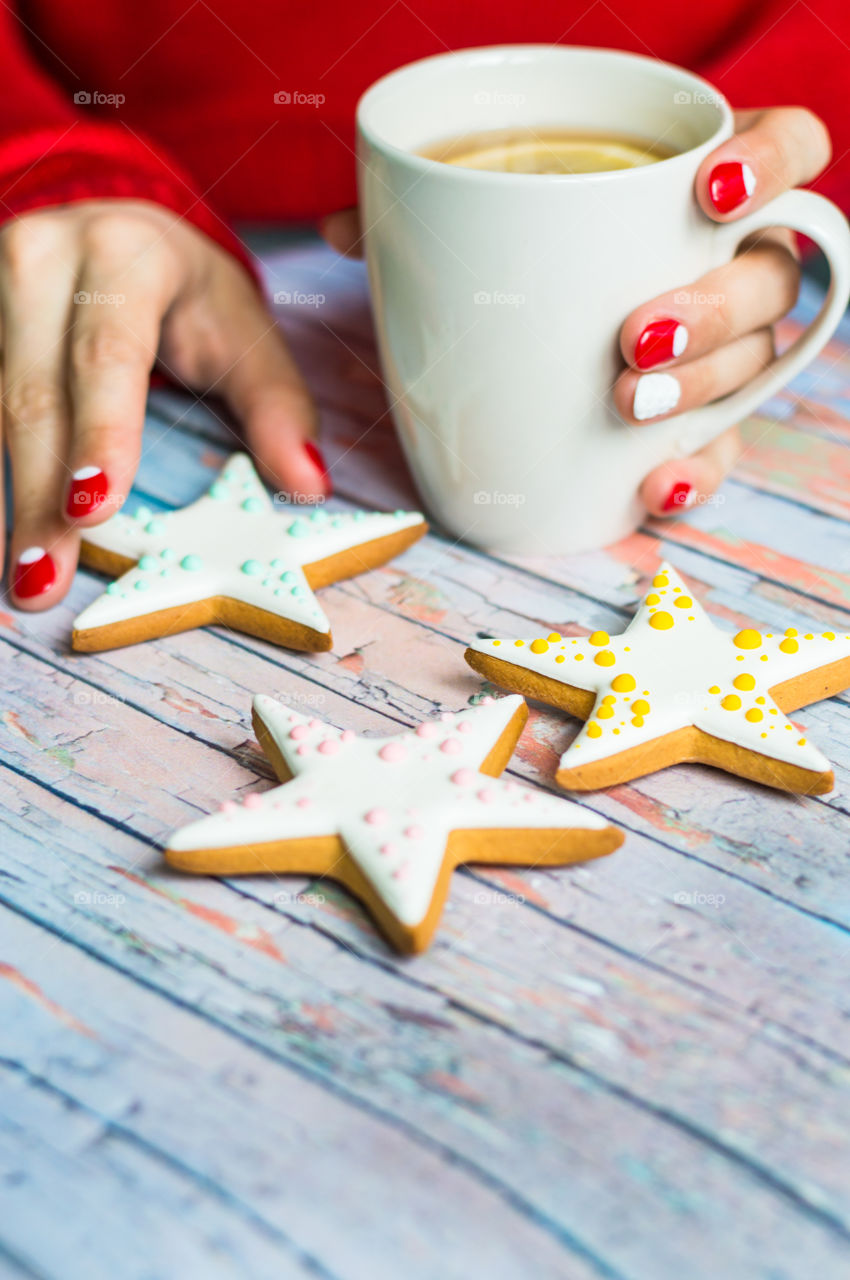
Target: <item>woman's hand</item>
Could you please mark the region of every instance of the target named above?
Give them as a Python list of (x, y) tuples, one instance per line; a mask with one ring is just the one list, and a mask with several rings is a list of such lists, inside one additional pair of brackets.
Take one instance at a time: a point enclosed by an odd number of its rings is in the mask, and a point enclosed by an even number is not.
[[(727, 395), (752, 379), (774, 357), (773, 325), (793, 307), (798, 293), (800, 272), (794, 234), (778, 227), (749, 239), (732, 262), (642, 305), (627, 318), (620, 333), (620, 347), (628, 366), (615, 385), (614, 398), (619, 414), (630, 424), (659, 420)], [(696, 180), (696, 195), (705, 214), (717, 222), (730, 222), (759, 208), (784, 190), (812, 180), (829, 162), (831, 151), (827, 130), (820, 120), (802, 107), (736, 113), (737, 134), (714, 151), (702, 164)], [(738, 428), (732, 428), (692, 457), (663, 463), (645, 478), (640, 493), (649, 511), (657, 515), (675, 515), (713, 492), (738, 460), (742, 449)]]
[(318, 498), (329, 490), (326, 472), (312, 441), (315, 423), (311, 400), (268, 310), (245, 270), (205, 235), (160, 206), (142, 201), (108, 200), (43, 210), (15, 219), (0, 229), (0, 328), (3, 436), (11, 458), (14, 523), (9, 559), (13, 597), (22, 608), (39, 609), (54, 605), (67, 591), (76, 567), (81, 528), (100, 523), (115, 512), (129, 492), (139, 460), (149, 375), (154, 365), (196, 391), (214, 391), (226, 400), (266, 474), (287, 489)]

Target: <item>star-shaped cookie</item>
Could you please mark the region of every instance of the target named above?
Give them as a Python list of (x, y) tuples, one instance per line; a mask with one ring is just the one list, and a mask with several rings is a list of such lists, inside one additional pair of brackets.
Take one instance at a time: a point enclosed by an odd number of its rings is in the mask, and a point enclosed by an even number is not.
[(466, 662), (494, 683), (561, 708), (587, 722), (561, 758), (557, 781), (568, 790), (587, 790), (620, 783), (678, 762), (697, 761), (788, 791), (817, 794), (831, 790), (835, 781), (828, 761), (787, 718), (785, 714), (850, 686), (850, 636), (813, 625), (802, 633), (791, 627), (780, 635), (745, 628), (734, 635), (718, 630), (672, 567), (664, 563), (626, 632), (615, 637), (599, 630), (585, 639), (562, 638), (558, 633), (532, 639), (478, 639), (466, 650)]
[(232, 455), (207, 494), (186, 508), (158, 514), (141, 506), (133, 516), (121, 513), (83, 533), (82, 562), (103, 572), (123, 575), (76, 618), (71, 645), (84, 652), (108, 649), (217, 622), (297, 650), (328, 650), (333, 642), (328, 621), (313, 593), (315, 589), (385, 564), (428, 531), (419, 512), (331, 514), (322, 507), (274, 506), (246, 454)]
[(180, 870), (217, 875), (280, 872), (328, 876), (338, 880), (365, 903), (387, 937), (402, 952), (420, 951), (427, 945), (439, 921), (454, 867), (463, 862), (557, 866), (606, 854), (621, 845), (623, 834), (588, 809), (499, 777), (512, 752), (527, 717), (524, 699), (514, 695), (421, 723), (415, 731), (384, 739), (364, 739), (302, 715), (267, 696), (256, 696), (253, 711), (255, 734), (283, 784), (265, 793), (251, 795), (177, 831), (166, 844), (166, 859)]

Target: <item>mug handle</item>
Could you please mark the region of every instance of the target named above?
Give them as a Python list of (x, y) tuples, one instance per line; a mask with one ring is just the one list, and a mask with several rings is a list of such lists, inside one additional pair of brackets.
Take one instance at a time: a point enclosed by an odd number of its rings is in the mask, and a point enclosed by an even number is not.
[(740, 243), (753, 232), (771, 226), (783, 226), (804, 234), (813, 240), (825, 254), (830, 270), (830, 284), (823, 306), (815, 319), (788, 349), (744, 387), (712, 403), (677, 416), (676, 454), (683, 456), (699, 450), (724, 430), (738, 422), (803, 369), (822, 349), (835, 331), (844, 313), (850, 294), (850, 227), (842, 212), (830, 201), (812, 192), (796, 189), (781, 194), (755, 213), (718, 227), (721, 247), (732, 256)]

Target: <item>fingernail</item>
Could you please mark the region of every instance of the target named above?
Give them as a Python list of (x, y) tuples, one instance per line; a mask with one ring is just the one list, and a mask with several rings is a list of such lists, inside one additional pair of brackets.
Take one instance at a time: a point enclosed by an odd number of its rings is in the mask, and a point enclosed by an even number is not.
[(308, 441), (304, 443), (304, 450), (314, 467), (320, 472), (326, 496), (330, 496), (332, 492), (332, 485), (328, 468), (325, 460), (321, 452), (314, 442)]
[(644, 328), (637, 340), (635, 348), (635, 365), (641, 369), (648, 369), (680, 356), (687, 347), (689, 335), (685, 325), (674, 319), (662, 319), (651, 322)]
[(87, 466), (79, 469), (73, 473), (66, 502), (66, 516), (73, 518), (83, 518), (98, 509), (104, 502), (108, 494), (108, 480), (101, 468), (94, 466)]
[(668, 373), (651, 373), (640, 376), (635, 387), (632, 412), (635, 419), (640, 421), (656, 417), (670, 412), (678, 404), (682, 390), (677, 379)]
[(684, 508), (690, 505), (694, 491), (693, 485), (688, 482), (680, 481), (673, 485), (663, 505), (662, 510), (667, 512), (677, 508)]
[(730, 212), (738, 207), (753, 194), (756, 184), (755, 176), (750, 166), (745, 163), (735, 161), (718, 164), (711, 172), (708, 186), (710, 198), (716, 210), (724, 214)]
[(23, 599), (35, 597), (42, 594), (52, 587), (56, 579), (56, 567), (52, 557), (43, 547), (35, 546), (25, 549), (19, 556), (13, 575), (13, 593)]

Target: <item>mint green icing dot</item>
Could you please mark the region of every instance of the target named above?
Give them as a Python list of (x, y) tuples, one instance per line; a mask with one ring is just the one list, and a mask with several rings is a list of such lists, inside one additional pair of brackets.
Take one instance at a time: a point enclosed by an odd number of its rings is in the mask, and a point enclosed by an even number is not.
[(150, 585), (149, 581), (146, 579), (137, 579), (134, 584), (135, 590), (147, 590)]
[(292, 583), (298, 580), (295, 572), (291, 570), (288, 570), (281, 574), (280, 580), (285, 583)]
[(165, 530), (165, 526), (163, 521), (158, 519), (151, 519), (145, 527), (145, 532), (150, 535), (161, 535)]
[(353, 519), (358, 522), (363, 520), (365, 518), (365, 514), (362, 510), (358, 510), (353, 513)]
[(158, 561), (156, 556), (149, 554), (145, 554), (140, 557), (137, 567), (142, 570), (150, 570), (158, 567)]
[(263, 504), (257, 497), (249, 497), (244, 500), (241, 505), (243, 510), (252, 513), (257, 513), (263, 511)]
[(276, 570), (280, 570), (284, 568), (286, 562), (278, 558), (276, 558), (271, 561), (271, 568)]
[(159, 553), (162, 560), (166, 561), (170, 561), (176, 558), (176, 553), (172, 547), (165, 547)]
[(287, 593), (281, 588), (277, 588), (274, 592), (275, 596), (281, 596)]
[(209, 496), (215, 499), (220, 500), (227, 499), (229, 495), (228, 486), (220, 479), (213, 482), (209, 490)]
[(188, 554), (181, 559), (180, 563), (180, 567), (185, 570), (194, 571), (202, 568), (202, 560), (198, 555), (192, 554)]
[(165, 568), (160, 571), (160, 577), (165, 578), (170, 577), (173, 571), (169, 568)]
[(344, 522), (342, 517), (336, 515), (331, 522), (333, 527), (337, 528), (342, 526)]
[(322, 523), (328, 520), (328, 514), (322, 507), (316, 507), (311, 514), (311, 521), (315, 523)]
[(397, 518), (401, 518), (407, 515), (405, 511), (401, 509), (396, 509), (393, 514)]
[(153, 517), (153, 513), (151, 509), (146, 506), (140, 506), (136, 509), (135, 516), (137, 520), (146, 522)]
[(291, 589), (291, 595), (294, 597), (302, 597), (306, 594), (302, 586), (296, 586)]
[(265, 566), (260, 562), (254, 559), (248, 559), (241, 564), (241, 572), (250, 576), (254, 576), (265, 572)]
[(106, 589), (106, 593), (112, 595), (117, 594), (119, 590), (117, 582), (112, 582), (107, 585)]
[(301, 519), (296, 519), (288, 528), (288, 533), (293, 536), (297, 537), (306, 536), (309, 531), (305, 522)]

